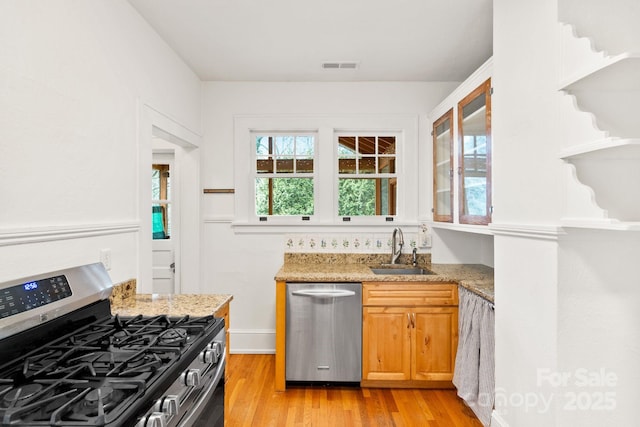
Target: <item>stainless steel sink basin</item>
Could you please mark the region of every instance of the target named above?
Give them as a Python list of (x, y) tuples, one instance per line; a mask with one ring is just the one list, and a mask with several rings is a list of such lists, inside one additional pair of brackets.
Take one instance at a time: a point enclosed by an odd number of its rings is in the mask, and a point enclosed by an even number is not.
[(371, 270), (374, 274), (381, 275), (427, 275), (436, 274), (431, 271), (423, 268), (415, 267), (400, 267), (388, 266), (390, 267), (371, 268)]

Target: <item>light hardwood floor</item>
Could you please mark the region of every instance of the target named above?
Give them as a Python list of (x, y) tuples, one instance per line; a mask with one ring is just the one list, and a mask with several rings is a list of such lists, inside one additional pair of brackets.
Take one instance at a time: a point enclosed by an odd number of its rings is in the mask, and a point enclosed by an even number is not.
[(394, 426), (459, 427), (482, 427), (481, 423), (456, 395), (455, 390), (388, 389), (332, 387), (304, 387), (288, 388), (286, 392), (274, 392), (275, 359), (273, 355), (237, 355), (230, 356), (227, 368), (225, 427), (251, 426), (268, 427), (294, 426), (335, 427), (367, 426), (372, 427)]

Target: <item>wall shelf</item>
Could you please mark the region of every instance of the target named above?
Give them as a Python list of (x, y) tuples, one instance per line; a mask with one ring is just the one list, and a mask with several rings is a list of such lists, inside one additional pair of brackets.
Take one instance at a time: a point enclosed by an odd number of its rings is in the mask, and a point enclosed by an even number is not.
[(637, 114), (637, 101), (640, 94), (640, 53), (626, 53), (607, 58), (585, 70), (575, 74), (572, 78), (561, 84), (560, 90), (574, 96), (579, 109), (592, 113), (599, 128), (607, 131), (610, 136), (625, 138), (640, 137), (640, 121)]
[(640, 222), (621, 221), (613, 220), (603, 220), (599, 221), (595, 220), (587, 220), (576, 218), (577, 219), (566, 218), (561, 219), (561, 226), (564, 228), (580, 228), (597, 229), (615, 231), (640, 231)]
[(559, 0), (558, 5), (558, 17), (560, 22), (571, 24), (577, 37), (587, 37), (591, 39), (592, 46), (596, 50), (602, 51), (609, 55), (614, 55), (624, 52), (640, 50), (640, 32), (636, 31), (638, 18), (640, 11), (640, 3), (636, 0), (612, 0), (608, 1), (596, 0)]
[(640, 160), (640, 138), (618, 138), (613, 137), (577, 145), (564, 149), (559, 153), (559, 157), (564, 160), (569, 161), (574, 159), (585, 158), (618, 159), (631, 159)]
[[(563, 118), (570, 131), (566, 140), (570, 145), (561, 150), (558, 156), (567, 163), (570, 168), (567, 179), (567, 204), (562, 225), (568, 227), (634, 231), (640, 231), (640, 200), (633, 191), (640, 186), (640, 121), (638, 117), (637, 101), (640, 97), (640, 47), (632, 42), (606, 38), (601, 30), (602, 23), (583, 13), (584, 8), (573, 7), (574, 0), (563, 0), (559, 3), (560, 19), (570, 25), (574, 30), (565, 44), (569, 50), (564, 56), (568, 64), (575, 57), (573, 49), (580, 49), (583, 44), (571, 41), (585, 36), (590, 42), (591, 54), (580, 53), (582, 59), (588, 59), (569, 73), (569, 77), (560, 83), (559, 90), (574, 98), (573, 109), (590, 115), (592, 120), (590, 124), (568, 112)], [(577, 134), (576, 129), (587, 131), (581, 134), (583, 140), (572, 138)], [(585, 0), (595, 7), (599, 7), (594, 0)], [(620, 51), (621, 46), (633, 49), (629, 51)], [(565, 14), (565, 10), (579, 15)], [(608, 50), (608, 44), (617, 45)], [(615, 35), (623, 31), (613, 31)], [(596, 52), (594, 47), (603, 51)]]

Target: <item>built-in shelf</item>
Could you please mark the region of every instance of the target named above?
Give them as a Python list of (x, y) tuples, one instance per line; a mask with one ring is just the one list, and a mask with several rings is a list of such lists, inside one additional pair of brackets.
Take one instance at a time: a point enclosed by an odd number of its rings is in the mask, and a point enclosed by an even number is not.
[(640, 159), (640, 138), (613, 138), (613, 137), (597, 141), (589, 142), (566, 148), (559, 153), (559, 157), (564, 160), (569, 161), (573, 159), (595, 157), (603, 159)]
[[(566, 141), (572, 144), (560, 151), (559, 158), (568, 163), (567, 204), (565, 216), (561, 221), (563, 227), (587, 228), (609, 230), (640, 231), (640, 200), (635, 193), (640, 184), (640, 122), (637, 111), (637, 104), (640, 97), (640, 47), (631, 40), (611, 39), (601, 31), (602, 23), (592, 19), (583, 11), (588, 9), (593, 17), (591, 6), (600, 7), (597, 0), (585, 0), (590, 6), (575, 12), (577, 8), (568, 6), (573, 0), (561, 0), (559, 4), (560, 19), (573, 27), (572, 37), (585, 37), (591, 41), (591, 48), (600, 49), (587, 56), (581, 50), (581, 58), (589, 58), (578, 66), (579, 70), (568, 73), (569, 77), (560, 83), (559, 89), (574, 98), (574, 109), (591, 115), (591, 121), (575, 118), (570, 114), (562, 121), (570, 127), (587, 132), (572, 132)], [(567, 42), (567, 46), (581, 47), (585, 44)], [(630, 51), (620, 51), (619, 46), (630, 47)], [(565, 54), (566, 59), (576, 59), (570, 54)], [(624, 31), (614, 31), (615, 35)]]
[(560, 225), (564, 228), (584, 228), (617, 231), (640, 231), (640, 222), (621, 221), (613, 220), (595, 220), (575, 219), (563, 218)]
[(593, 0), (558, 0), (558, 18), (560, 22), (567, 23), (573, 26), (576, 37), (589, 37), (594, 50), (602, 51), (609, 55), (614, 55), (624, 52), (640, 50), (640, 34), (637, 30), (638, 20), (638, 0), (615, 0), (611, 1)]
[(626, 53), (611, 57), (607, 57), (587, 69), (575, 74), (574, 77), (561, 84), (560, 89), (575, 97), (576, 104), (580, 110), (592, 113), (598, 128), (606, 131), (609, 136), (621, 138), (635, 138), (640, 137), (640, 121), (637, 114), (637, 105), (640, 94), (640, 53)]
[(588, 90), (609, 91), (617, 91), (640, 90), (640, 80), (637, 75), (640, 71), (640, 52), (627, 52), (611, 57), (605, 57), (602, 61), (576, 73), (571, 77), (562, 82), (559, 89), (571, 92)]

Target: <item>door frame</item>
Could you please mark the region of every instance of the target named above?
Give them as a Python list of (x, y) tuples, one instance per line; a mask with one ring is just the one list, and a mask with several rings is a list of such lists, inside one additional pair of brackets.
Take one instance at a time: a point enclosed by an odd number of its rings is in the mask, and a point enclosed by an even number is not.
[(151, 169), (154, 138), (159, 138), (176, 145), (175, 156), (176, 167), (182, 171), (179, 184), (180, 238), (174, 247), (176, 259), (176, 286), (175, 293), (199, 293), (201, 273), (200, 268), (200, 252), (201, 221), (200, 204), (201, 199), (200, 184), (200, 147), (202, 138), (182, 125), (144, 103), (140, 103), (138, 150), (138, 192), (137, 209), (140, 226), (138, 237), (138, 251), (137, 292), (142, 293), (152, 293), (152, 224), (150, 211), (151, 203)]

